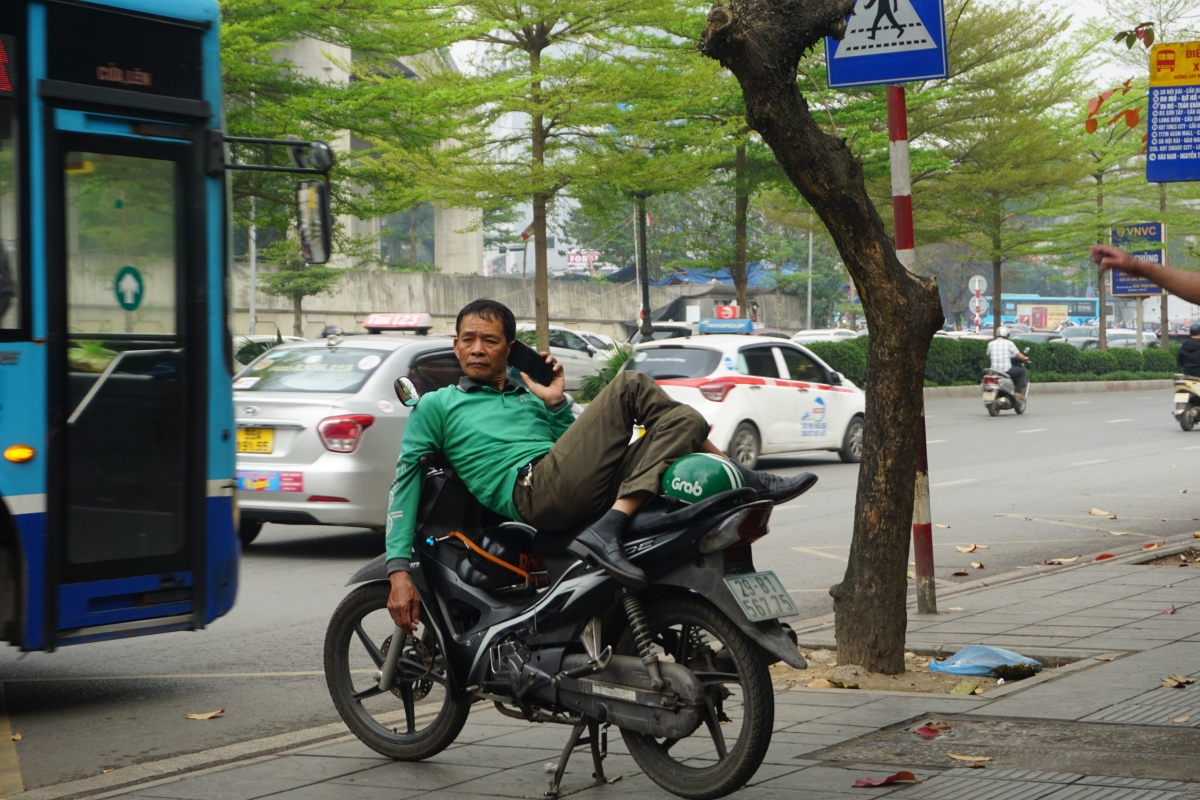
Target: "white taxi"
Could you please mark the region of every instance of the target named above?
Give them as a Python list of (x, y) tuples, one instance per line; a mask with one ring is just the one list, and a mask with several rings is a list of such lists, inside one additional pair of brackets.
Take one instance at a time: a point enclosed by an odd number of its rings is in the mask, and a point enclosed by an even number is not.
[(679, 340), (666, 340), (637, 344), (625, 368), (640, 371), (654, 378), (671, 397), (700, 411), (710, 424), (710, 439), (740, 463), (753, 469), (760, 456), (811, 451), (836, 451), (844, 462), (861, 461), (865, 395), (861, 390), (811, 352), (796, 343), (765, 336), (714, 334)]

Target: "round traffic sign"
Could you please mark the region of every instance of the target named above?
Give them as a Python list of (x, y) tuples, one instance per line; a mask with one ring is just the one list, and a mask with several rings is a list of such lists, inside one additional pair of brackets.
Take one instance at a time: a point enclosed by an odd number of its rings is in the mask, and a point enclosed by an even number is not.
[(114, 280), (114, 293), (119, 304), (125, 311), (134, 311), (140, 306), (144, 293), (144, 282), (138, 270), (131, 266), (124, 266), (118, 271)]
[(986, 314), (988, 310), (988, 301), (986, 296), (971, 297), (968, 303), (968, 309), (971, 314), (980, 315)]
[(968, 289), (974, 293), (978, 292), (979, 293), (986, 291), (987, 287), (986, 279), (981, 275), (975, 275), (970, 278), (968, 284)]

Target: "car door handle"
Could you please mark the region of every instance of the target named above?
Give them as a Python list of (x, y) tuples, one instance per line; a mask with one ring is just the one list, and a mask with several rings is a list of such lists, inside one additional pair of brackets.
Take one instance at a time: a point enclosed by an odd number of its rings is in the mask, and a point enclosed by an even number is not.
[(805, 387), (797, 387), (797, 391), (801, 393), (807, 393), (808, 391), (809, 390)]

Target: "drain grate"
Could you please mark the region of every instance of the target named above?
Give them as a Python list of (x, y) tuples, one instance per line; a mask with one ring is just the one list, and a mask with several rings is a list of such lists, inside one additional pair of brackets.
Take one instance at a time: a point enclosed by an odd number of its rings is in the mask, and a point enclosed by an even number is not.
[(1194, 796), (1189, 792), (1186, 798), (1183, 792), (1189, 789), (1196, 791), (1195, 785), (1177, 781), (1101, 776), (1084, 776), (1076, 774), (1023, 770), (982, 770), (955, 769), (915, 786), (907, 788), (893, 796), (907, 800), (1190, 800)]

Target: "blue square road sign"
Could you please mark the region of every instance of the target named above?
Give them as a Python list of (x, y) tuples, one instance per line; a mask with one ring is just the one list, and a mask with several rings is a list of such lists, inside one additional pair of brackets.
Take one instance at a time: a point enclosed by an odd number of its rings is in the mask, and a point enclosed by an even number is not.
[(902, 83), (947, 78), (948, 69), (943, 0), (857, 0), (854, 12), (849, 19), (846, 35), (840, 42), (826, 37), (826, 54), (829, 86), (835, 88), (866, 85)]

